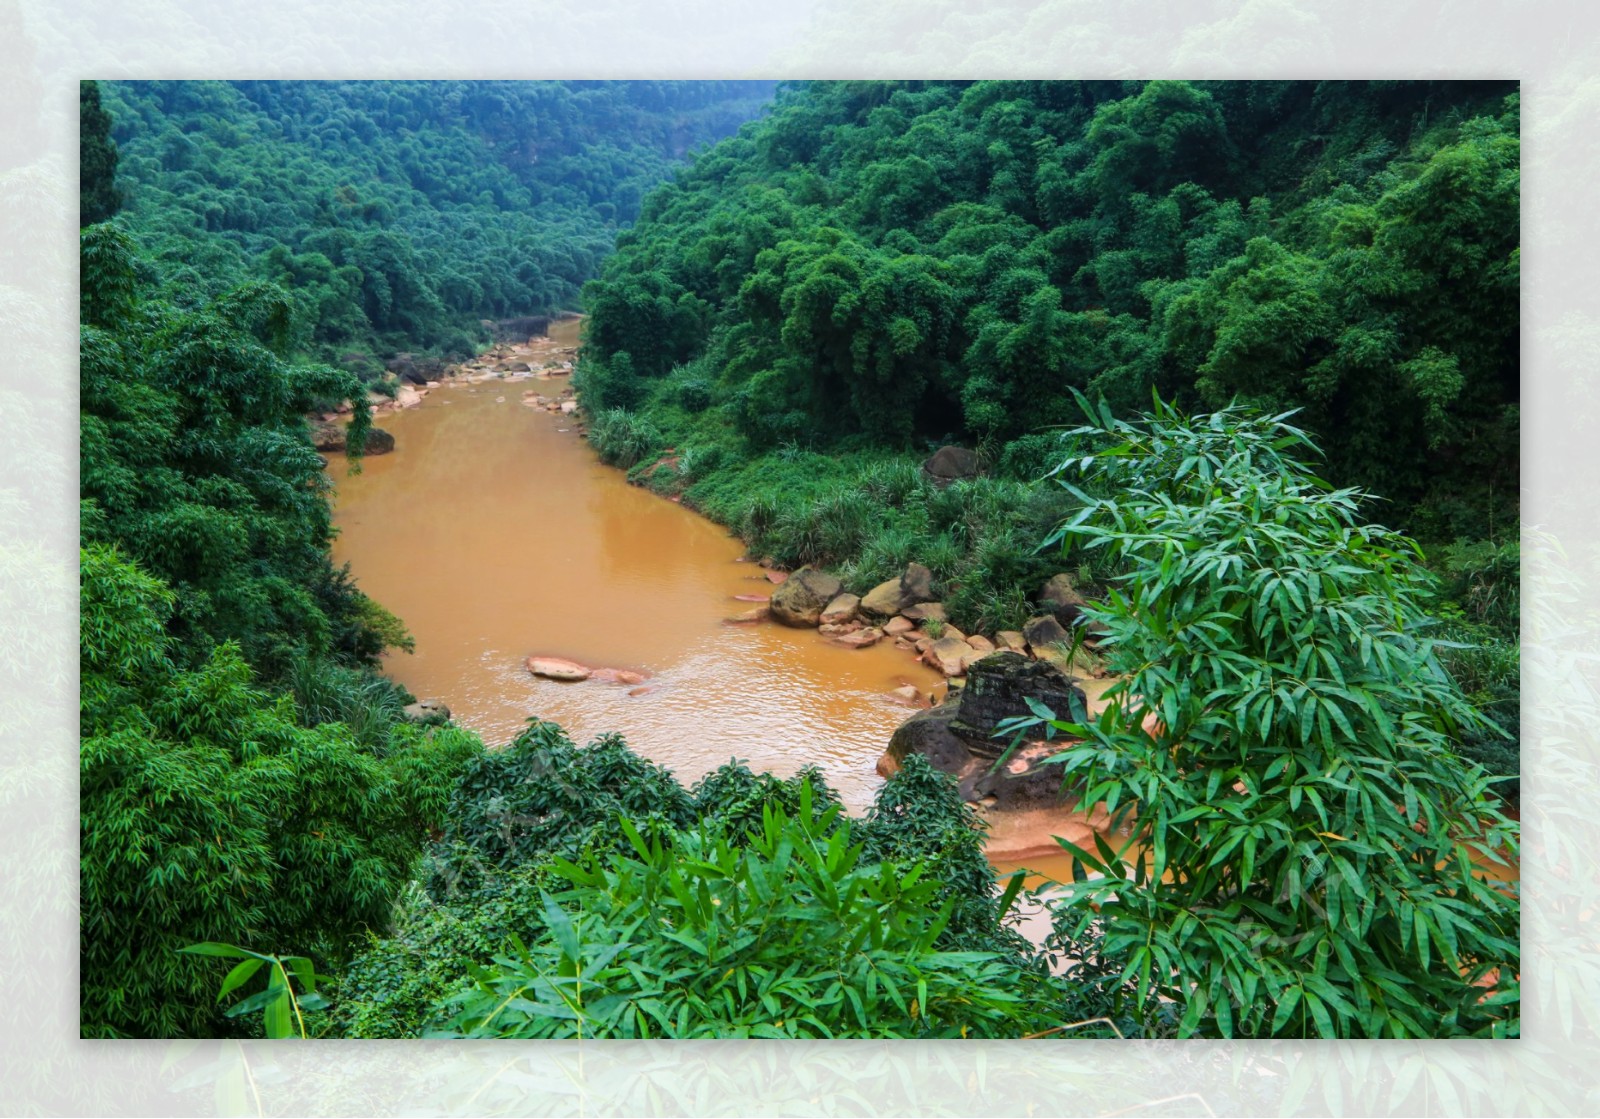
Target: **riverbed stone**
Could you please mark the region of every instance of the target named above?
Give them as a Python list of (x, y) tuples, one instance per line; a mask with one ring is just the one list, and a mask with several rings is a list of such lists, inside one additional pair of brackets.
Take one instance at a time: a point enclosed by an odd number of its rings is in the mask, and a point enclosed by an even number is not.
[(649, 678), (645, 673), (634, 670), (602, 667), (593, 670), (589, 678), (595, 681), (628, 686), (639, 685), (645, 682)]
[(1022, 653), (1026, 653), (1027, 643), (1025, 637), (1020, 631), (998, 631), (995, 636), (994, 641), (997, 649), (1007, 650)]
[(973, 649), (981, 654), (986, 654), (994, 652), (996, 647), (989, 639), (981, 635), (971, 635), (966, 638), (967, 642)]
[(867, 627), (834, 636), (830, 638), (834, 643), (849, 648), (864, 648), (878, 643), (883, 637), (883, 631), (874, 627)]
[(1042, 615), (1029, 619), (1025, 624), (1022, 632), (1027, 643), (1037, 655), (1040, 649), (1047, 646), (1059, 644), (1070, 644), (1071, 639), (1066, 629), (1051, 615)]
[(791, 574), (779, 584), (771, 597), (771, 612), (774, 619), (784, 624), (796, 627), (815, 627), (820, 623), (822, 611), (841, 593), (842, 584), (836, 576), (812, 567), (805, 567)]
[(889, 636), (900, 636), (910, 632), (915, 629), (915, 623), (903, 616), (897, 616), (890, 619), (883, 627), (884, 633)]
[(564, 658), (541, 656), (530, 656), (525, 661), (525, 666), (529, 672), (536, 676), (564, 682), (576, 682), (587, 680), (592, 674), (592, 668)]
[(932, 573), (926, 566), (913, 562), (908, 565), (905, 572), (897, 578), (886, 581), (873, 588), (861, 601), (861, 610), (870, 615), (881, 618), (892, 617), (908, 608), (932, 599)]
[(770, 608), (765, 605), (759, 605), (723, 619), (723, 624), (730, 625), (743, 625), (756, 624), (767, 621), (770, 616)]
[(847, 593), (841, 593), (833, 598), (822, 611), (819, 621), (824, 624), (840, 624), (848, 622), (855, 618), (861, 601), (859, 596)]
[(934, 642), (923, 654), (924, 662), (940, 671), (947, 677), (959, 676), (964, 672), (966, 659), (973, 653), (972, 647), (964, 641), (953, 637), (942, 637)]
[(406, 720), (424, 725), (440, 725), (450, 720), (451, 714), (449, 708), (439, 700), (426, 699), (403, 707), (402, 714)]
[(900, 612), (905, 617), (915, 622), (933, 620), (944, 622), (948, 621), (945, 605), (941, 602), (926, 602), (908, 606)]

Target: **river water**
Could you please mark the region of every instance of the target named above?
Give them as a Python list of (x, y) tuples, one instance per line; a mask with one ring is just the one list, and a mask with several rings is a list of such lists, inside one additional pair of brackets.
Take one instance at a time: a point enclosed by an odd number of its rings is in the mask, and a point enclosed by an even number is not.
[[(361, 474), (349, 475), (343, 455), (327, 456), (336, 487), (334, 560), (349, 563), (361, 588), (404, 621), (415, 639), (415, 652), (388, 654), (384, 670), (420, 698), (436, 698), (492, 745), (508, 741), (534, 716), (558, 722), (579, 743), (607, 731), (621, 732), (635, 751), (669, 767), (686, 785), (734, 757), (783, 775), (816, 762), (852, 812), (865, 811), (881, 782), (874, 767), (892, 732), (912, 712), (886, 697), (894, 687), (911, 682), (925, 693), (943, 687), (943, 677), (887, 643), (857, 651), (834, 645), (811, 630), (723, 622), (755, 605), (736, 596), (767, 596), (774, 588), (728, 531), (666, 499), (627, 483), (621, 472), (601, 464), (568, 417), (522, 406), (522, 389), (555, 395), (563, 379), (443, 384), (412, 408), (376, 418), (397, 439), (394, 453), (365, 458)], [(532, 677), (522, 663), (531, 654), (648, 673), (644, 688), (596, 681), (564, 683)], [(576, 323), (557, 323), (551, 341), (561, 343)]]

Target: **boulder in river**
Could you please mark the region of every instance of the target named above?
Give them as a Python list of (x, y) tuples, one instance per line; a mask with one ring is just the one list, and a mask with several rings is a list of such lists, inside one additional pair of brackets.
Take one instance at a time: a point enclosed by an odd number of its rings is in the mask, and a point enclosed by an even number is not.
[(974, 664), (965, 687), (937, 707), (913, 715), (894, 733), (879, 771), (896, 768), (910, 753), (922, 754), (939, 770), (957, 776), (962, 796), (969, 801), (981, 801), (1000, 811), (1060, 805), (1065, 802), (1060, 769), (1045, 762), (1062, 749), (1063, 741), (1024, 740), (1002, 765), (997, 762), (1011, 744), (1009, 739), (994, 737), (995, 728), (1007, 717), (1032, 714), (1026, 699), (1031, 696), (1066, 717), (1076, 704), (1083, 704), (1083, 693), (1051, 665), (1033, 661), (1014, 653), (995, 653)]
[(839, 595), (843, 585), (837, 577), (815, 568), (805, 567), (791, 574), (779, 584), (771, 597), (770, 606), (773, 618), (784, 624), (797, 627), (814, 627), (819, 624), (823, 610)]
[(406, 720), (424, 725), (440, 725), (449, 721), (451, 714), (449, 708), (441, 702), (433, 699), (427, 699), (405, 706), (402, 710), (402, 715)]
[(1008, 719), (1034, 715), (1027, 699), (1041, 703), (1062, 719), (1074, 719), (1085, 711), (1085, 694), (1055, 665), (1045, 661), (1031, 660), (1015, 652), (1001, 652), (986, 656), (971, 665), (954, 728), (970, 740), (974, 753), (997, 758), (1005, 745), (993, 736), (998, 725)]
[(531, 674), (549, 679), (566, 682), (576, 682), (586, 680), (592, 675), (593, 669), (576, 662), (562, 658), (543, 656), (530, 656), (525, 661), (525, 666)]
[(881, 618), (891, 617), (909, 608), (932, 600), (932, 573), (925, 565), (912, 562), (900, 577), (886, 581), (873, 588), (861, 601), (860, 607), (863, 612)]
[(644, 673), (632, 670), (612, 668), (597, 668), (592, 670), (589, 679), (600, 682), (632, 686), (642, 684), (649, 677)]

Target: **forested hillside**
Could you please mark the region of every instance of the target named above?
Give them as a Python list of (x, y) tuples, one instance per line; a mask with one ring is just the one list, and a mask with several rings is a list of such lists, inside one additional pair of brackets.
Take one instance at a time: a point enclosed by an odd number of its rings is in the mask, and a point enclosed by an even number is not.
[(125, 197), (120, 221), (139, 236), (166, 296), (188, 306), (250, 279), (271, 280), (291, 291), (296, 350), (327, 361), (365, 353), (347, 364), (371, 372), (377, 359), (402, 349), (464, 355), (484, 336), (478, 321), (575, 308), (579, 289), (610, 250), (616, 231), (635, 219), (642, 196), (691, 151), (729, 134), (764, 107), (772, 82), (273, 82), (103, 82), (101, 92), (120, 154), (117, 184)]
[(595, 404), (639, 410), (677, 447), (716, 445), (744, 460), (790, 443), (804, 448), (923, 447), (948, 439), (972, 443), (994, 464), (1022, 453), (1019, 439), (1077, 417), (1069, 389), (1081, 389), (1123, 413), (1149, 404), (1152, 389), (1183, 404), (1217, 407), (1234, 400), (1270, 413), (1294, 408), (1325, 449), (1332, 478), (1382, 494), (1393, 518), (1429, 540), (1496, 537), (1516, 521), (1518, 376), (1518, 103), (1514, 82), (999, 82), (837, 82), (787, 90), (770, 116), (722, 144), (652, 197), (587, 297), (593, 316), (584, 386)]

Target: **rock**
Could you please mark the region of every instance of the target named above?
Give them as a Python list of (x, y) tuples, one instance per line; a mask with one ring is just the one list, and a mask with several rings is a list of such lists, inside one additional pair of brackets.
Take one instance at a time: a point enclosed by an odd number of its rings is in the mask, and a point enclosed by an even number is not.
[(1071, 627), (1080, 615), (1085, 601), (1076, 589), (1071, 576), (1065, 573), (1057, 573), (1044, 584), (1038, 595), (1038, 603), (1065, 627)]
[(823, 622), (818, 625), (818, 633), (827, 636), (833, 636), (857, 632), (864, 628), (864, 624), (860, 620), (841, 623), (831, 623)]
[(735, 601), (763, 604), (769, 603), (770, 599), (770, 595), (741, 594), (737, 594), (732, 596)]
[(403, 409), (418, 406), (423, 398), (411, 384), (402, 384), (397, 391), (394, 403), (398, 407)]
[(913, 684), (905, 684), (890, 691), (887, 696), (896, 702), (910, 707), (925, 708), (929, 706), (927, 698)]
[(1103, 665), (1085, 647), (1080, 646), (1075, 653), (1070, 652), (1070, 646), (1065, 644), (1051, 644), (1034, 649), (1034, 656), (1041, 661), (1050, 663), (1069, 675), (1101, 677), (1106, 674)]
[(760, 605), (723, 619), (723, 625), (738, 625), (755, 624), (767, 621), (770, 616), (770, 608), (765, 605)]
[(967, 643), (976, 651), (982, 654), (987, 654), (995, 651), (995, 645), (988, 639), (980, 635), (971, 635), (966, 638)]
[(911, 716), (893, 735), (879, 770), (900, 765), (912, 752), (924, 755), (936, 769), (957, 776), (962, 797), (1002, 811), (1060, 806), (1067, 802), (1059, 767), (1046, 764), (1048, 758), (1060, 752), (1063, 741), (1024, 740), (1001, 767), (996, 764), (1011, 742), (992, 738), (995, 725), (1014, 714), (1030, 714), (1025, 697), (1031, 694), (1047, 703), (1082, 694), (1048, 664), (1040, 664), (1015, 653), (1003, 652), (987, 656), (975, 665), (963, 689), (954, 689), (943, 704)]
[(888, 636), (893, 636), (897, 637), (910, 632), (915, 629), (915, 623), (903, 616), (896, 616), (888, 621), (883, 627), (884, 633)]
[(589, 678), (596, 681), (621, 685), (640, 685), (648, 678), (646, 674), (638, 671), (612, 668), (596, 668), (591, 673)]
[(951, 729), (950, 724), (957, 713), (957, 705), (947, 703), (913, 715), (895, 731), (885, 751), (897, 764), (913, 753), (923, 755), (937, 770), (959, 776), (972, 765), (973, 757), (962, 739)]
[(860, 609), (867, 614), (886, 618), (900, 613), (908, 608), (932, 600), (932, 573), (926, 566), (918, 563), (911, 563), (900, 577), (881, 583), (861, 599)]
[(405, 706), (402, 710), (403, 717), (409, 721), (427, 725), (440, 725), (450, 720), (451, 714), (447, 706), (437, 700), (427, 699)]
[(570, 399), (563, 401), (560, 405), (560, 411), (564, 414), (572, 414), (576, 412), (578, 408), (576, 401)]
[(1042, 615), (1030, 619), (1024, 624), (1023, 635), (1027, 643), (1037, 655), (1040, 649), (1050, 645), (1063, 644), (1070, 644), (1071, 636), (1052, 615)]
[(1024, 635), (1018, 631), (1000, 631), (995, 636), (995, 644), (998, 649), (1026, 653), (1027, 644)]
[(940, 602), (926, 602), (910, 606), (901, 611), (902, 615), (915, 623), (933, 619), (943, 623), (948, 620), (944, 605)]
[(642, 686), (631, 689), (627, 694), (631, 697), (637, 697), (649, 694), (656, 690), (653, 686)]
[(1032, 716), (1033, 712), (1027, 701), (1030, 697), (1055, 712), (1059, 718), (1072, 719), (1075, 711), (1083, 711), (1086, 697), (1059, 668), (1048, 662), (1031, 660), (1015, 652), (996, 652), (971, 663), (955, 728), (973, 744), (974, 753), (997, 758), (1004, 748), (1004, 742), (993, 737), (995, 729), (1004, 719)]
[(921, 650), (917, 649), (914, 643), (903, 636), (893, 638), (895, 648), (910, 651), (914, 651), (920, 654)]
[(883, 632), (876, 628), (863, 628), (852, 632), (832, 637), (831, 640), (836, 644), (850, 648), (863, 648), (875, 644), (883, 638)]
[(805, 567), (791, 574), (781, 582), (771, 598), (770, 607), (773, 618), (784, 624), (799, 627), (813, 627), (819, 624), (822, 612), (840, 593), (842, 585), (837, 577), (815, 568)]
[(919, 654), (924, 653), (934, 644), (933, 639), (924, 634), (918, 636), (913, 640), (912, 645)]
[(588, 679), (592, 674), (592, 670), (588, 667), (573, 661), (554, 657), (530, 656), (525, 661), (525, 667), (533, 675), (564, 682), (576, 682)]
[(965, 448), (951, 445), (940, 448), (922, 464), (922, 470), (935, 484), (944, 485), (954, 481), (976, 477), (978, 473), (978, 458), (974, 452)]
[(947, 677), (960, 676), (965, 668), (965, 661), (973, 652), (972, 648), (964, 641), (954, 637), (942, 637), (934, 642), (922, 655), (923, 662), (939, 670)]
[(766, 580), (775, 585), (779, 585), (785, 582), (789, 578), (789, 573), (781, 571), (770, 570), (763, 573)]
[[(343, 452), (347, 451), (348, 426), (335, 421), (329, 422), (313, 422), (311, 434), (314, 448), (320, 452)], [(370, 427), (367, 435), (364, 453), (368, 455), (378, 455), (393, 452), (395, 445), (393, 434), (378, 427)]]
[(827, 624), (840, 624), (852, 620), (855, 616), (861, 601), (858, 596), (842, 592), (829, 602), (820, 615), (820, 622)]

